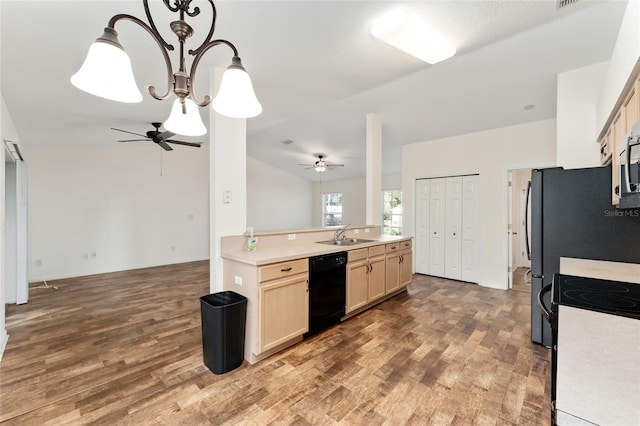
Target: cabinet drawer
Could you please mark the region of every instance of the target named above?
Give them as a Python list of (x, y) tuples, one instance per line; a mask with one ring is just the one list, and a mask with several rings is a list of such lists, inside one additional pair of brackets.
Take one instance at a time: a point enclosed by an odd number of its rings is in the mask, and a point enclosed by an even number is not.
[(399, 242), (395, 242), (397, 243), (386, 244), (386, 253), (389, 253), (397, 251), (400, 249), (400, 244)]
[(259, 268), (258, 278), (259, 282), (263, 282), (307, 272), (308, 270), (308, 258), (295, 260), (263, 266)]
[(365, 248), (361, 248), (363, 249), (357, 249), (348, 251), (348, 262), (352, 262), (365, 259), (368, 257), (369, 249)]
[(408, 241), (404, 241), (400, 242), (400, 247), (402, 250), (411, 249), (412, 249), (412, 240), (406, 240)]
[(371, 247), (368, 249), (368, 253), (369, 257), (372, 257), (384, 254), (385, 252), (385, 245), (381, 244), (376, 246)]

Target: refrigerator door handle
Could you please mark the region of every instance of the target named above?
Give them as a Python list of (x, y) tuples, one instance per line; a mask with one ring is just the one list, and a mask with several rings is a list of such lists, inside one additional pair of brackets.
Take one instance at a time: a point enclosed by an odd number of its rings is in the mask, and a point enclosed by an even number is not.
[(531, 188), (533, 182), (529, 181), (527, 186), (527, 190), (525, 202), (525, 213), (524, 217), (525, 223), (525, 233), (526, 251), (528, 260), (531, 261), (531, 253), (529, 231), (530, 222), (529, 215), (529, 205), (531, 194)]
[(552, 284), (546, 284), (538, 293), (538, 305), (541, 311), (547, 322), (551, 323), (551, 312), (544, 304), (543, 298), (546, 293), (550, 292), (552, 288)]
[(533, 274), (532, 277), (533, 278), (537, 278), (542, 279), (545, 277), (542, 275)]

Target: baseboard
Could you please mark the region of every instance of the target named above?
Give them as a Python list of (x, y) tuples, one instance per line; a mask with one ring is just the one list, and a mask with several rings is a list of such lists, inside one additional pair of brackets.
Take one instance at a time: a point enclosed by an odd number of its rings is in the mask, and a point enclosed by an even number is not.
[(9, 336), (6, 331), (7, 330), (2, 330), (2, 336), (0, 336), (0, 363), (2, 359), (2, 358)]
[(483, 282), (478, 284), (480, 285), (480, 286), (493, 289), (500, 290), (508, 290), (504, 286), (497, 283), (487, 282)]

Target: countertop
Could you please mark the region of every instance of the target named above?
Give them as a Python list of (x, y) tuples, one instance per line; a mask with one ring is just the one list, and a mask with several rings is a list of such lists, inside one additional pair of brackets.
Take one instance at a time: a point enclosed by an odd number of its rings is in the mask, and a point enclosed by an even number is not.
[(411, 239), (413, 237), (399, 236), (391, 236), (383, 235), (370, 242), (360, 243), (348, 246), (336, 246), (313, 242), (302, 242), (292, 241), (277, 247), (260, 248), (260, 243), (255, 251), (233, 250), (227, 251), (222, 253), (221, 257), (225, 259), (257, 266), (303, 258), (320, 255), (370, 247), (376, 245), (397, 242)]

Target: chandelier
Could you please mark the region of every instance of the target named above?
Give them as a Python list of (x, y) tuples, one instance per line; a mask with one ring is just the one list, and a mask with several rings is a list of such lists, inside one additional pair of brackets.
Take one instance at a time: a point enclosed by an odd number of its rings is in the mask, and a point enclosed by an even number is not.
[[(186, 51), (193, 59), (189, 73), (185, 64), (185, 41), (195, 33), (191, 26), (185, 22), (185, 16), (194, 17), (200, 14), (200, 10), (197, 6), (190, 10), (191, 0), (172, 0), (163, 0), (164, 5), (173, 13), (179, 13), (179, 19), (170, 23), (170, 28), (179, 40), (179, 60), (178, 71), (174, 72), (169, 54), (175, 48), (160, 35), (150, 13), (148, 0), (142, 0), (148, 23), (128, 14), (119, 14), (112, 17), (102, 35), (92, 45), (83, 64), (78, 72), (71, 77), (71, 84), (88, 93), (111, 100), (130, 103), (141, 102), (142, 96), (135, 81), (130, 59), (118, 39), (118, 34), (114, 28), (116, 23), (121, 20), (131, 21), (146, 30), (159, 46), (165, 62), (167, 71), (167, 91), (160, 95), (154, 86), (147, 86), (147, 90), (152, 97), (158, 100), (167, 100), (173, 92), (176, 96), (170, 116), (164, 123), (165, 129), (176, 134), (191, 136), (201, 136), (207, 132), (199, 114), (198, 107), (204, 107), (210, 104), (215, 111), (223, 115), (236, 118), (248, 118), (256, 116), (262, 112), (262, 107), (255, 95), (250, 77), (244, 68), (235, 46), (227, 40), (218, 39), (212, 40), (215, 28), (216, 10), (212, 0), (207, 0), (213, 11), (212, 21), (208, 35), (199, 47)], [(202, 57), (210, 49), (219, 45), (227, 45), (233, 52), (231, 64), (223, 74), (218, 92), (213, 101), (208, 94), (200, 101), (193, 91), (196, 71)]]

